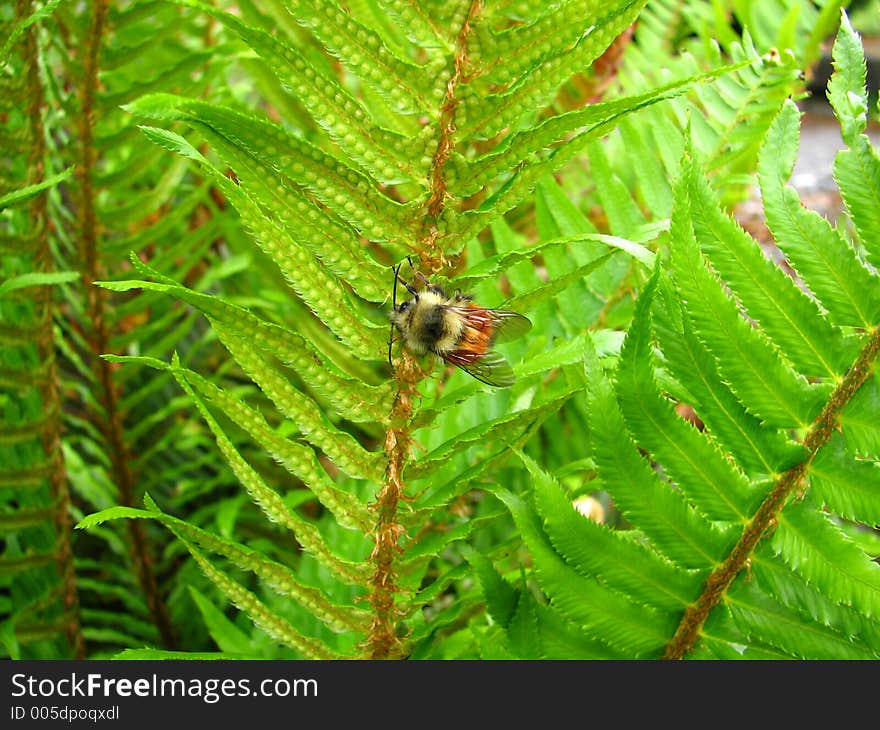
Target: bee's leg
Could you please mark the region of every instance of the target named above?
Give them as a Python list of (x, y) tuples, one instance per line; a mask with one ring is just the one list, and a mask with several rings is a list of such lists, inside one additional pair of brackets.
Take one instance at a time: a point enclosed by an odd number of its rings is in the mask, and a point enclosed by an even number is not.
[(432, 292), (446, 298), (446, 294), (444, 290), (440, 287), (431, 283), (429, 279), (424, 275), (420, 272), (416, 272), (416, 276), (421, 280), (424, 286), (425, 290)]
[(394, 273), (393, 291), (392, 300), (392, 309), (396, 309), (396, 300), (397, 284), (399, 279), (399, 275), (400, 263), (397, 267), (391, 266)]

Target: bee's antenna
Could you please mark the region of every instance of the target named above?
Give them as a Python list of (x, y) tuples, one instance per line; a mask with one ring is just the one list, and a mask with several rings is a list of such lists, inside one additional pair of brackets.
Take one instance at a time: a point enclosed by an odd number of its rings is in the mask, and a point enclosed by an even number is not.
[[(411, 256), (407, 255), (406, 259), (417, 278), (421, 279), (423, 283), (428, 284), (428, 281), (424, 275), (417, 271), (412, 261)], [(418, 296), (418, 291), (410, 284), (403, 280), (401, 280), (408, 292), (414, 296)], [(402, 266), (402, 262), (395, 268), (395, 287), (396, 287), (399, 270)]]
[[(401, 264), (391, 267), (394, 272), (394, 278), (392, 302), (392, 307), (394, 311), (396, 308), (396, 297), (397, 285), (399, 277), (398, 275)], [(394, 333), (394, 323), (392, 319), (390, 326), (388, 352), (388, 358), (389, 364), (393, 372), (392, 349)]]

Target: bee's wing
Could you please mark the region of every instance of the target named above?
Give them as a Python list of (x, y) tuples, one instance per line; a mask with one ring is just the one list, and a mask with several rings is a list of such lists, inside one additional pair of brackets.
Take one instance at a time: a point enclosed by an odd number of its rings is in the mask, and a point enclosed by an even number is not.
[(490, 310), (495, 329), (492, 340), (493, 342), (503, 342), (512, 340), (521, 336), (531, 329), (532, 325), (531, 321), (527, 318), (519, 313), (507, 310), (492, 309)]
[(473, 377), (489, 385), (497, 387), (508, 387), (514, 384), (516, 378), (510, 365), (501, 355), (494, 351), (489, 351), (478, 357), (471, 353), (459, 351), (453, 351), (442, 356), (445, 361), (458, 367)]

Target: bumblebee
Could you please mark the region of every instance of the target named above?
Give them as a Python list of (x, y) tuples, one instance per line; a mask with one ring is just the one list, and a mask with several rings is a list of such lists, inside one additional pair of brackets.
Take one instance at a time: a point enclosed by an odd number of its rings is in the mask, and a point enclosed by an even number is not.
[[(473, 302), (471, 297), (458, 292), (450, 297), (439, 287), (431, 284), (422, 276), (425, 288), (419, 291), (399, 277), (399, 265), (395, 270), (395, 276), (389, 345), (389, 363), (395, 328), (399, 332), (404, 346), (412, 355), (421, 356), (430, 353), (459, 368), (478, 380), (494, 387), (510, 387), (516, 380), (509, 363), (492, 348), (496, 342), (511, 340), (527, 332), (532, 325), (529, 319), (513, 311), (481, 307)], [(412, 297), (398, 305), (396, 300), (399, 279)]]

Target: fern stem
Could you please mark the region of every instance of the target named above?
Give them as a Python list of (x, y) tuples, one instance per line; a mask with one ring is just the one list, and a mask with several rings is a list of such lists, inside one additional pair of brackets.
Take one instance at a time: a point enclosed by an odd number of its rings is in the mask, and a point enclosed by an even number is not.
[(809, 454), (805, 460), (782, 474), (746, 526), (739, 540), (725, 560), (710, 575), (699, 598), (685, 610), (684, 615), (673, 637), (664, 649), (663, 659), (681, 659), (694, 647), (704, 624), (713, 608), (718, 604), (740, 571), (746, 567), (760, 540), (772, 533), (788, 497), (797, 490), (803, 491), (810, 465), (818, 452), (829, 440), (838, 426), (838, 418), (845, 407), (871, 375), (880, 350), (880, 328), (876, 328), (871, 333), (854, 364), (840, 382), (805, 437), (803, 443)]
[[(395, 601), (398, 591), (395, 566), (397, 556), (401, 553), (400, 540), (406, 529), (398, 520), (398, 507), (404, 493), (402, 474), (409, 456), (414, 400), (417, 396), (416, 383), (425, 375), (405, 354), (395, 369), (398, 391), (386, 433), (385, 446), (386, 466), (384, 480), (374, 508), (377, 514), (374, 549), (371, 558), (375, 566), (370, 597), (373, 619), (367, 641), (368, 656), (372, 659), (394, 658), (402, 654), (402, 645), (396, 630), (398, 611)], [(482, 0), (473, 0), (457, 37), (452, 71), (441, 108), (438, 129), (438, 142), (430, 172), (430, 194), (426, 207), (426, 218), (435, 220), (443, 211), (448, 194), (446, 183), (446, 164), (453, 150), (455, 128), (455, 113), (458, 105), (457, 88), (464, 78), (468, 64), (467, 44), (472, 22), (482, 9)], [(420, 243), (419, 257), (427, 269), (434, 272), (441, 270), (446, 262), (437, 244), (439, 233), (433, 222)]]
[[(85, 53), (79, 128), (80, 154), (78, 173), (81, 189), (81, 228), (79, 242), (82, 265), (82, 281), (87, 295), (87, 309), (91, 330), (87, 338), (93, 370), (100, 388), (100, 402), (104, 410), (102, 429), (108, 442), (111, 462), (122, 505), (135, 506), (135, 480), (129, 465), (130, 457), (124, 438), (123, 418), (119, 405), (120, 396), (113, 381), (111, 364), (100, 356), (109, 351), (110, 333), (106, 315), (107, 291), (95, 286), (93, 282), (104, 278), (98, 248), (97, 219), (92, 178), (97, 156), (93, 138), (100, 52), (109, 5), (108, 0), (95, 0)], [(127, 525), (135, 569), (151, 615), (166, 648), (174, 648), (175, 642), (171, 621), (160, 595), (144, 528), (138, 520), (128, 520)]]
[(384, 480), (374, 508), (377, 514), (375, 533), (375, 545), (370, 558), (375, 566), (370, 597), (373, 617), (367, 641), (368, 656), (372, 659), (396, 658), (402, 654), (402, 646), (396, 630), (398, 610), (394, 602), (398, 591), (395, 566), (396, 560), (401, 551), (399, 541), (405, 530), (398, 520), (398, 507), (404, 492), (402, 473), (408, 458), (411, 441), (410, 433), (414, 400), (417, 396), (416, 384), (423, 374), (408, 356), (404, 356), (394, 369), (398, 385), (398, 393), (392, 411), (385, 441), (386, 466)]
[[(74, 658), (81, 659), (86, 654), (79, 613), (79, 600), (73, 561), (71, 522), (69, 511), (70, 496), (65, 463), (61, 445), (61, 411), (54, 343), (52, 308), (52, 286), (39, 287), (36, 294), (37, 314), (40, 329), (37, 339), (39, 359), (46, 369), (41, 387), (41, 397), (45, 419), (40, 430), (43, 449), (50, 463), (49, 482), (54, 509), (53, 517), (57, 540), (56, 561), (61, 579), (62, 600), (65, 612), (62, 626)], [(46, 152), (45, 133), (42, 111), (45, 101), (39, 75), (38, 26), (32, 26), (25, 31), (23, 38), (28, 103), (26, 111), (32, 136), (27, 169), (33, 171), (36, 179), (28, 182), (41, 182), (45, 176), (44, 160)], [(43, 272), (51, 271), (54, 267), (47, 231), (47, 192), (43, 191), (34, 198), (31, 204), (31, 217), (37, 231), (35, 258), (35, 270)], [(33, 11), (31, 0), (16, 0), (16, 10), (19, 17), (28, 17)]]
[(388, 460), (385, 482), (376, 500), (377, 524), (375, 534), (375, 546), (371, 556), (375, 566), (370, 597), (373, 615), (368, 641), (369, 657), (373, 659), (391, 658), (398, 653), (400, 643), (395, 630), (396, 618), (395, 598), (397, 590), (394, 562), (400, 550), (399, 539), (403, 529), (397, 521), (397, 508), (403, 489), (401, 474), (406, 458), (408, 435), (405, 429), (390, 428), (387, 433), (385, 448)]
[[(482, 8), (482, 0), (471, 0), (471, 4), (457, 38), (453, 63), (453, 71), (448, 81), (444, 98), (440, 110), (438, 126), (438, 143), (432, 162), (430, 176), (430, 194), (426, 206), (427, 216), (432, 219), (439, 217), (444, 208), (448, 194), (446, 180), (446, 165), (454, 148), (454, 136), (456, 129), (455, 116), (459, 101), (457, 93), (459, 84), (466, 79), (468, 63), (468, 38), (471, 32), (471, 24), (479, 14)], [(443, 268), (445, 261), (437, 246), (438, 230), (432, 224), (420, 257), (428, 269), (435, 272)]]

